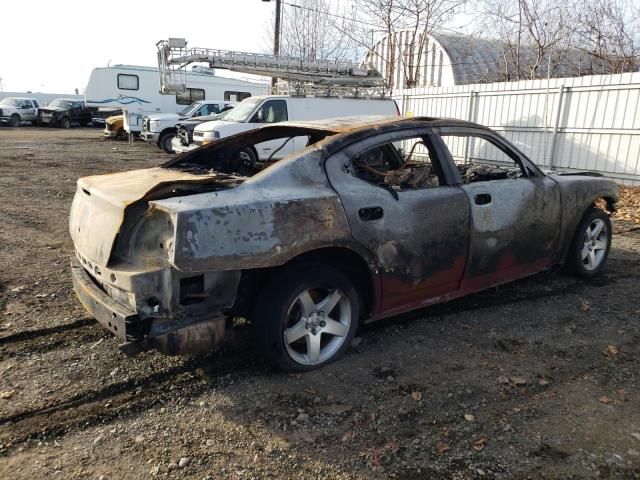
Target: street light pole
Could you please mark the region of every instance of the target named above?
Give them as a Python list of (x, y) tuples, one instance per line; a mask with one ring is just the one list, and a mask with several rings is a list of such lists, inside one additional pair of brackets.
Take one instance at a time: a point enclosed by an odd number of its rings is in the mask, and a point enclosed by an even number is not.
[[(273, 53), (275, 57), (279, 56), (280, 50), (280, 44), (281, 22), (281, 0), (275, 0), (276, 4), (275, 22), (274, 29), (274, 38)], [(273, 77), (271, 83), (273, 88), (277, 82), (277, 78)], [(270, 2), (270, 0), (261, 0), (265, 2)]]

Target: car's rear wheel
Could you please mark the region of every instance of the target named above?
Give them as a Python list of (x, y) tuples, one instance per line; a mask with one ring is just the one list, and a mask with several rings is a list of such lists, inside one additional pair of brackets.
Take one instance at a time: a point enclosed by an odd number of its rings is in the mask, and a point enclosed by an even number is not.
[(573, 239), (567, 258), (566, 265), (570, 271), (582, 277), (589, 278), (598, 275), (604, 267), (610, 250), (612, 231), (609, 215), (605, 212), (596, 208), (592, 208), (585, 216), (579, 224)]
[(158, 145), (164, 152), (168, 154), (172, 154), (174, 153), (171, 142), (174, 134), (172, 133), (166, 133), (161, 136), (159, 140)]
[(269, 363), (278, 368), (288, 371), (306, 371), (319, 368), (338, 359), (348, 348), (358, 327), (359, 313), (359, 297), (348, 276), (333, 267), (318, 265), (298, 265), (289, 268), (273, 279), (257, 300), (252, 319), (256, 344), (258, 349)]
[(9, 125), (12, 127), (19, 127), (20, 125), (20, 119), (19, 115), (15, 114), (10, 117)]

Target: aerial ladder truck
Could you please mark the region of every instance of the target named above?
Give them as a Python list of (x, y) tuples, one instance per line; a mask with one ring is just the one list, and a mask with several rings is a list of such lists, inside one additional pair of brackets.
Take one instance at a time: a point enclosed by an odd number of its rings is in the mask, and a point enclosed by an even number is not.
[(380, 73), (371, 67), (364, 65), (357, 65), (350, 61), (310, 60), (295, 57), (243, 52), (208, 48), (188, 47), (185, 38), (170, 38), (156, 43), (160, 81), (160, 94), (174, 94), (184, 92), (186, 87), (186, 67), (191, 64), (207, 64), (209, 68), (222, 69), (247, 74), (252, 74), (280, 79), (273, 94), (307, 95), (372, 96), (384, 95), (385, 88), (384, 80)]

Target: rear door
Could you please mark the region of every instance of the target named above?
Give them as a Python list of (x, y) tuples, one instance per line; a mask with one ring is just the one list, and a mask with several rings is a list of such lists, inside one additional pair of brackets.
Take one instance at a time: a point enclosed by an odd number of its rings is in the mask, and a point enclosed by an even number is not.
[(548, 267), (558, 242), (561, 210), (559, 191), (557, 184), (538, 170), (529, 160), (492, 132), (482, 129), (441, 127), (439, 137), (460, 173), (464, 191), (468, 199), (471, 210), (471, 233), (468, 262), (462, 288), (473, 290), (505, 282)]
[(462, 189), (452, 184), (452, 175), (440, 166), (430, 140), (429, 130), (423, 128), (407, 131), (382, 134), (356, 143), (329, 158), (326, 163), (327, 174), (344, 207), (354, 239), (370, 252), (378, 266), (381, 294), (378, 306), (379, 316), (397, 313), (436, 301), (438, 297), (456, 291), (462, 278), (466, 262), (469, 238), (469, 209), (467, 196)]

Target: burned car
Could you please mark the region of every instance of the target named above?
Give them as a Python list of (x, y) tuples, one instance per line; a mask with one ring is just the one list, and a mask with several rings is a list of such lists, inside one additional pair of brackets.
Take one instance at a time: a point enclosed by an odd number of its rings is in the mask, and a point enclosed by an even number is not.
[[(479, 291), (562, 265), (581, 276), (590, 277), (602, 271), (611, 245), (610, 213), (619, 197), (616, 184), (599, 176), (545, 174), (509, 142), (488, 128), (464, 121), (426, 118), (354, 117), (304, 123), (284, 122), (225, 138), (179, 156), (157, 168), (80, 178), (70, 214), (70, 233), (76, 249), (71, 262), (75, 292), (92, 316), (123, 341), (120, 348), (130, 354), (152, 347), (169, 354), (212, 350), (237, 316), (250, 320), (258, 350), (271, 364), (286, 370), (302, 371), (320, 367), (340, 357), (348, 347), (360, 323), (384, 318)], [(251, 163), (246, 151), (263, 142), (271, 142), (274, 151), (264, 163)], [(290, 141), (307, 147), (280, 158), (279, 154)]]
[(81, 100), (60, 98), (54, 100), (45, 107), (41, 107), (38, 112), (38, 124), (45, 126), (54, 126), (64, 128), (70, 128), (72, 124), (77, 124), (84, 126), (91, 122), (95, 109), (91, 108), (85, 106), (85, 102)]

